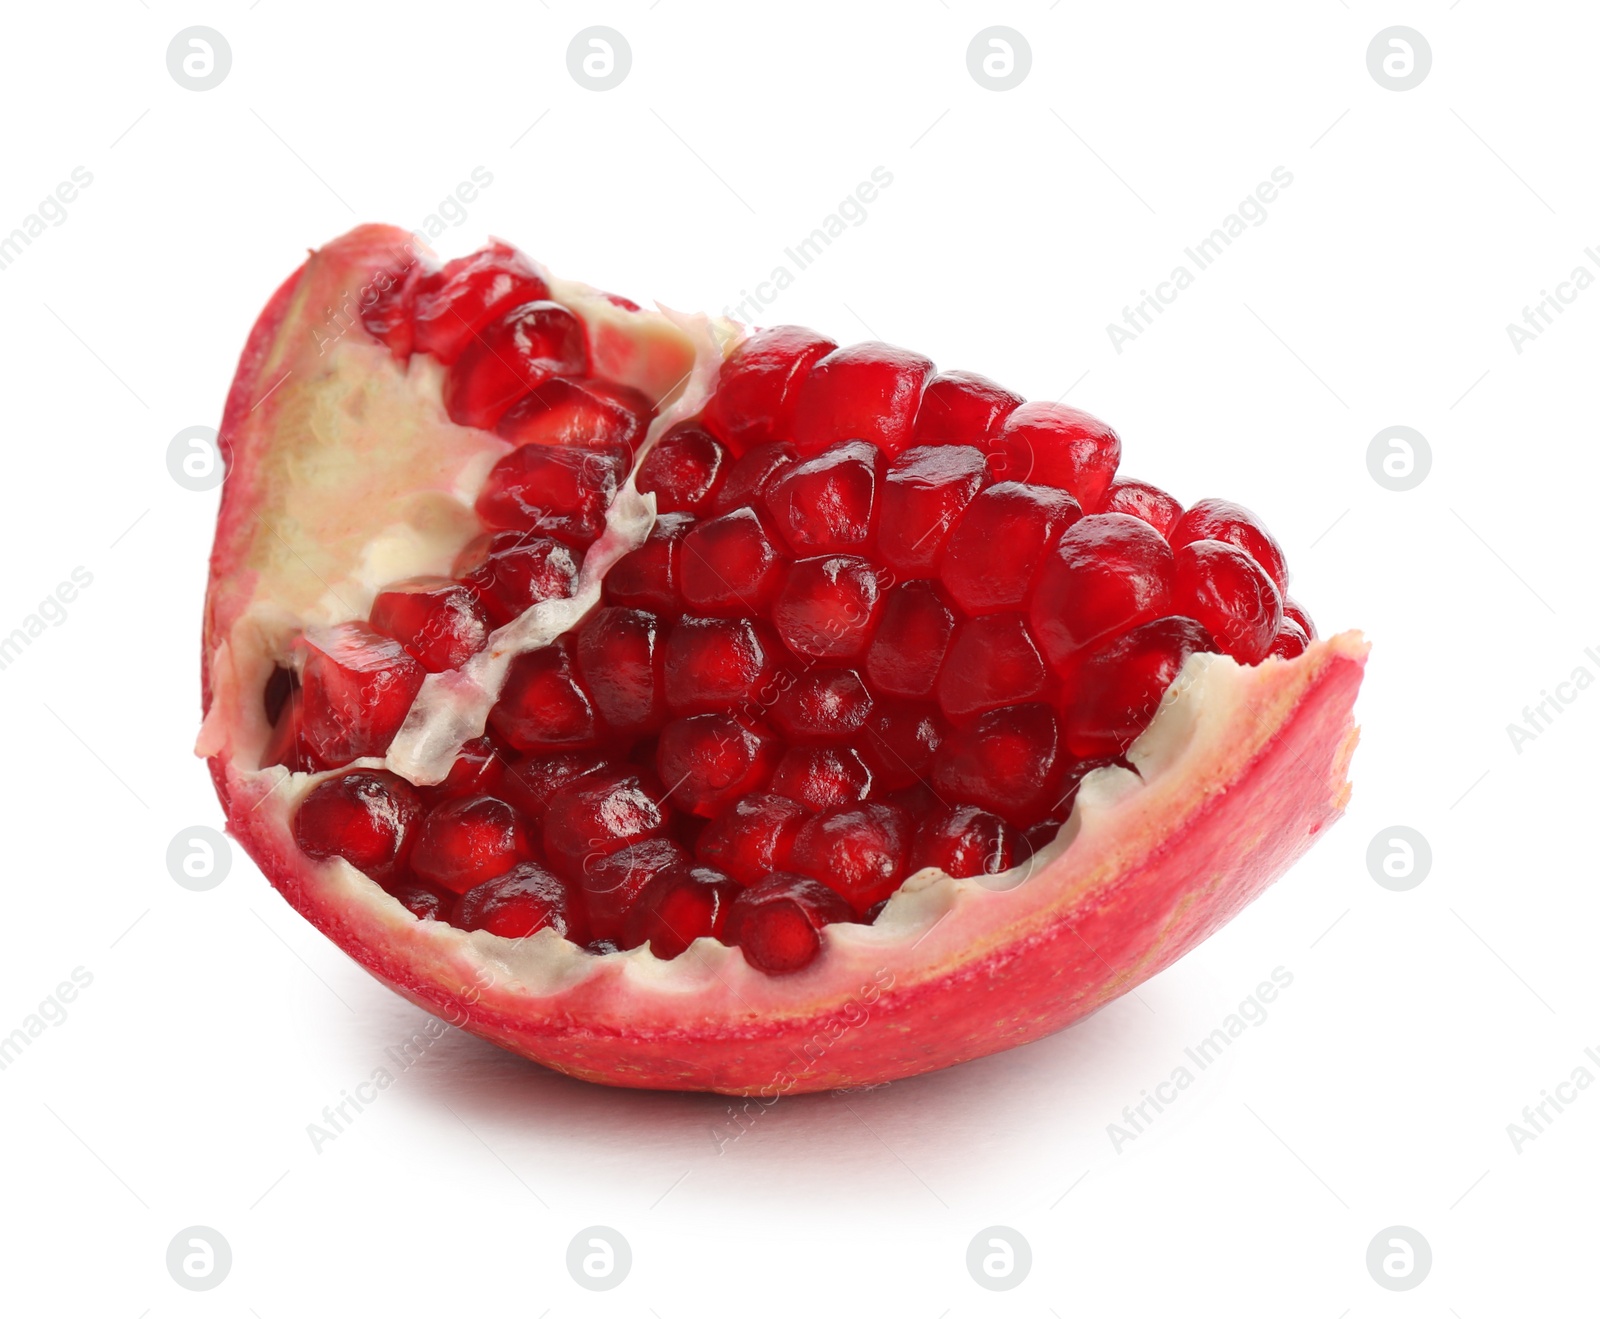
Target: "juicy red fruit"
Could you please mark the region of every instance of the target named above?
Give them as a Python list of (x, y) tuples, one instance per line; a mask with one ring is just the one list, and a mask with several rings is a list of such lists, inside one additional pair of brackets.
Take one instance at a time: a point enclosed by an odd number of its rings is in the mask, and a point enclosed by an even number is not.
[(558, 303), (535, 299), (513, 309), (480, 330), (447, 371), (443, 400), (451, 420), (461, 425), (492, 428), (511, 404), (555, 377), (581, 376), (587, 373), (588, 359), (584, 327), (574, 314)]

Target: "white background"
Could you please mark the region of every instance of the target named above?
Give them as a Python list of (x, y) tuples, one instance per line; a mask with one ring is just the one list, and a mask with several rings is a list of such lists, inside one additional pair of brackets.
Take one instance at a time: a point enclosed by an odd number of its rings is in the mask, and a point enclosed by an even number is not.
[[(1506, 727), (1600, 647), (1594, 584), (1596, 290), (1518, 353), (1505, 330), (1600, 242), (1592, 7), (1320, 0), (1292, 5), (906, 4), (509, 6), (120, 0), (96, 6), (9, 6), (0, 43), (1, 235), (81, 165), (94, 182), (0, 277), (7, 416), (0, 634), (81, 566), (94, 582), (0, 677), (9, 809), (0, 1035), (22, 1025), (78, 966), (94, 980), (2, 1073), (4, 1310), (25, 1315), (698, 1315), (1494, 1315), (1591, 1312), (1600, 1088), (1588, 1089), (1519, 1151), (1506, 1126), (1600, 1050), (1593, 760), (1600, 692), (1589, 688), (1519, 754)], [(294, 915), (238, 850), (221, 886), (195, 894), (168, 876), (168, 841), (221, 815), (197, 760), (199, 616), (216, 495), (180, 489), (164, 458), (177, 430), (215, 421), (253, 315), (308, 248), (365, 219), (418, 225), (480, 164), (494, 182), (437, 246), (451, 256), (501, 234), (563, 274), (685, 309), (731, 306), (879, 165), (893, 185), (763, 316), (905, 345), (1110, 418), (1125, 438), (1124, 472), (1256, 508), (1284, 540), (1300, 597), (1325, 631), (1361, 626), (1374, 641), (1349, 813), (1274, 890), (1186, 960), (1065, 1035), (941, 1074), (856, 1094), (785, 1099), (719, 1155), (725, 1100), (604, 1090), (567, 1080), (452, 1032), (319, 1153), (306, 1130), (423, 1021)], [(1105, 329), (1280, 165), (1293, 184), (1143, 335), (1117, 353)], [(1143, 1135), (1116, 1150), (1106, 1130), (1281, 965), (1294, 983)], [(563, 1264), (568, 1240), (593, 1223), (628, 1237), (633, 1273), (609, 1294), (580, 1290)], [(1032, 1275), (1007, 1294), (980, 1290), (964, 1266), (968, 1241), (998, 1223), (1032, 1242)], [(234, 1265), (216, 1291), (182, 1291), (164, 1265), (173, 1234), (197, 1223), (224, 1234)], [(1369, 1240), (1396, 1223), (1427, 1237), (1433, 1272), (1416, 1291), (1381, 1290), (1364, 1265)], [(585, 90), (566, 71), (568, 40), (591, 23), (624, 33), (634, 65), (615, 91)], [(1027, 37), (1033, 68), (1015, 91), (980, 88), (965, 65), (969, 40), (996, 22)], [(165, 67), (168, 41), (191, 23), (223, 32), (234, 63), (214, 91), (181, 88)], [(1421, 430), (1434, 460), (1420, 487), (1395, 494), (1368, 475), (1368, 441), (1392, 424)], [(1403, 823), (1430, 840), (1432, 871), (1409, 893), (1380, 888), (1365, 861), (1374, 834)], [(1422, 31), (1434, 60), (1420, 87), (1395, 93), (1368, 74), (1367, 44), (1392, 23)]]

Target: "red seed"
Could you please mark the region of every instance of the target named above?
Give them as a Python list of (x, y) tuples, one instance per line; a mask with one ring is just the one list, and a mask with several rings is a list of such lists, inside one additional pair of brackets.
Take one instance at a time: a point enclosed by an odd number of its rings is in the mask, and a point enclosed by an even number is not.
[(596, 611), (578, 628), (574, 650), (580, 678), (591, 696), (598, 715), (617, 734), (635, 736), (657, 730), (666, 719), (662, 623), (650, 612), (610, 606)]
[(629, 460), (643, 439), (653, 412), (650, 402), (636, 390), (600, 379), (569, 379), (558, 377), (544, 382), (511, 406), (496, 423), (495, 432), (516, 445), (534, 444), (583, 447), (614, 452)]
[(679, 557), (680, 591), (687, 605), (702, 613), (754, 615), (764, 612), (783, 581), (785, 561), (776, 547), (772, 533), (753, 508), (741, 508), (695, 525), (684, 537)]
[(781, 688), (772, 704), (772, 720), (783, 734), (793, 740), (808, 742), (846, 741), (861, 729), (871, 712), (873, 700), (857, 672), (849, 669), (813, 669), (795, 676), (786, 684), (775, 684)]
[(1282, 595), (1287, 589), (1287, 570), (1282, 548), (1257, 517), (1248, 509), (1236, 503), (1221, 499), (1204, 499), (1191, 506), (1172, 528), (1169, 537), (1174, 551), (1194, 541), (1205, 539), (1218, 540), (1241, 549), (1266, 571)]
[(996, 475), (1001, 480), (1030, 482), (1068, 491), (1085, 511), (1098, 512), (1120, 460), (1121, 441), (1109, 426), (1088, 414), (1060, 403), (1036, 402), (1024, 404), (1009, 415), (989, 446), (996, 459)]
[(429, 673), (458, 668), (485, 646), (493, 625), (476, 591), (466, 586), (443, 577), (417, 577), (393, 584), (375, 598), (369, 620), (374, 629), (397, 640)]
[(754, 793), (740, 798), (709, 823), (696, 842), (696, 855), (703, 861), (722, 870), (743, 885), (753, 884), (772, 871), (787, 868), (795, 834), (811, 813), (807, 807), (791, 799), (770, 793)]
[(1104, 513), (1122, 513), (1137, 517), (1148, 523), (1164, 536), (1168, 536), (1183, 511), (1182, 504), (1157, 486), (1142, 481), (1118, 478), (1109, 487), (1101, 509)]
[(800, 803), (814, 811), (865, 800), (873, 785), (871, 772), (856, 751), (848, 747), (818, 746), (792, 746), (781, 756), (769, 785), (770, 791)]
[(603, 732), (591, 698), (578, 679), (566, 637), (554, 643), (519, 655), (511, 663), (498, 699), (487, 718), (496, 733), (518, 751), (580, 749), (595, 745)]
[(1309, 639), (1301, 627), (1289, 617), (1284, 618), (1268, 652), (1269, 655), (1287, 659), (1291, 659), (1303, 653), (1309, 644)]
[(923, 356), (884, 343), (870, 342), (834, 350), (815, 364), (798, 388), (789, 436), (803, 457), (812, 455), (845, 440), (864, 440), (874, 444), (890, 459), (910, 444), (924, 383), (933, 371), (933, 363)]
[(542, 818), (550, 799), (566, 786), (582, 777), (615, 768), (613, 760), (600, 750), (555, 753), (518, 760), (504, 760), (498, 794), (532, 819)]
[(769, 627), (748, 618), (724, 619), (684, 616), (674, 625), (664, 644), (666, 701), (674, 714), (693, 714), (744, 707), (754, 710), (770, 703), (781, 650)]
[(868, 559), (849, 555), (832, 555), (804, 560), (793, 565), (772, 609), (772, 620), (780, 638), (796, 654), (808, 658), (850, 660), (864, 652), (883, 600), (879, 571)]
[(886, 596), (883, 610), (866, 657), (866, 672), (877, 690), (890, 695), (922, 700), (933, 697), (940, 670), (956, 626), (955, 616), (936, 583), (929, 581), (909, 581), (893, 588)]
[(757, 332), (738, 345), (721, 366), (715, 394), (704, 412), (704, 424), (738, 457), (755, 446), (767, 443), (787, 429), (798, 383), (807, 375), (813, 364), (835, 348), (835, 342), (804, 327), (785, 325)]
[(323, 780), (303, 799), (295, 811), (293, 828), (296, 841), (304, 853), (318, 860), (338, 856), (373, 879), (383, 882), (404, 865), (422, 805), (410, 783), (387, 771), (357, 770)]
[(495, 627), (508, 625), (534, 604), (551, 599), (570, 598), (575, 592), (579, 569), (573, 549), (557, 540), (525, 532), (506, 531), (487, 533), (467, 547), (457, 559), (452, 572), (478, 593)]
[(434, 886), (416, 882), (411, 882), (398, 885), (388, 890), (395, 899), (420, 921), (427, 920), (451, 922), (455, 915), (457, 901), (456, 896)]
[(821, 948), (820, 930), (828, 924), (851, 919), (851, 907), (831, 889), (810, 877), (779, 871), (740, 893), (730, 907), (723, 938), (741, 949), (750, 965), (771, 975), (798, 972), (815, 960)]
[(684, 873), (668, 873), (653, 881), (638, 900), (627, 920), (623, 946), (634, 947), (647, 943), (655, 957), (669, 960), (683, 954), (697, 938), (721, 938), (733, 902), (742, 889), (737, 883), (715, 870), (697, 866)]
[(332, 627), (307, 629), (298, 643), (303, 652), (301, 713), (302, 733), (312, 753), (325, 765), (338, 766), (363, 756), (383, 756), (404, 720), (425, 676), (423, 669), (396, 641), (354, 621)]
[(802, 825), (793, 847), (792, 864), (796, 872), (811, 876), (839, 893), (859, 916), (892, 894), (905, 874), (912, 833), (910, 818), (899, 807), (883, 802), (867, 802), (827, 809)]
[(498, 796), (505, 766), (504, 752), (491, 735), (486, 734), (465, 742), (443, 781), (425, 790), (425, 795), (431, 804), (446, 799), (483, 795)]
[(1170, 612), (1173, 553), (1159, 532), (1143, 520), (1120, 512), (1087, 516), (1070, 527), (1048, 557), (1032, 599), (1030, 614), (1032, 629), (1051, 664), (1063, 671), (1082, 649), (1101, 638)]
[(958, 626), (939, 676), (938, 697), (943, 714), (956, 722), (1001, 706), (1016, 705), (1042, 698), (1046, 688), (1045, 661), (1020, 614), (992, 614), (964, 620)]
[(451, 420), (461, 425), (492, 429), (512, 403), (554, 378), (586, 375), (589, 364), (584, 325), (568, 309), (552, 301), (527, 301), (490, 322), (465, 346), (446, 374), (442, 401)]
[(953, 877), (966, 877), (999, 874), (1019, 864), (1032, 853), (1023, 835), (998, 815), (970, 805), (940, 806), (921, 819), (917, 826), (907, 873), (913, 873), (926, 867), (934, 867)]
[(422, 278), (415, 294), (415, 350), (430, 353), (446, 365), (453, 363), (473, 337), (488, 324), (517, 305), (548, 298), (548, 288), (528, 259), (507, 244), (496, 242), (481, 251), (447, 262), (443, 268)]
[(644, 543), (617, 560), (606, 575), (604, 585), (605, 599), (614, 604), (651, 611), (662, 617), (673, 617), (684, 609), (679, 586), (682, 541), (695, 522), (688, 514), (665, 514), (657, 517)]
[(616, 455), (596, 450), (527, 445), (508, 453), (493, 466), (474, 506), (481, 520), (492, 528), (539, 533), (581, 550), (589, 545), (604, 531), (607, 509), (622, 479), (622, 466)]
[(713, 512), (721, 514), (743, 506), (760, 504), (768, 487), (784, 471), (798, 461), (798, 455), (793, 445), (786, 443), (768, 443), (754, 447), (732, 464), (722, 485), (713, 500)]
[(653, 838), (627, 845), (608, 854), (594, 853), (586, 857), (575, 879), (583, 895), (592, 938), (613, 943), (619, 948), (636, 947), (640, 941), (629, 940), (627, 929), (630, 916), (650, 886), (673, 876), (686, 876), (691, 868), (691, 856), (676, 842), (667, 838)]
[(1006, 417), (1024, 402), (1023, 398), (979, 374), (957, 370), (939, 373), (926, 382), (914, 428), (913, 443), (921, 445), (980, 445), (997, 432)]
[(1284, 617), (1280, 594), (1264, 569), (1243, 550), (1217, 540), (1191, 541), (1176, 552), (1172, 596), (1174, 611), (1196, 620), (1233, 658), (1244, 664), (1259, 663), (1271, 647)]
[(471, 889), (461, 899), (456, 922), (464, 930), (482, 930), (505, 938), (522, 939), (548, 927), (574, 943), (586, 943), (588, 936), (583, 910), (566, 883), (537, 863), (526, 862)]
[(433, 264), (412, 253), (400, 252), (394, 266), (375, 275), (370, 286), (371, 296), (362, 310), (363, 327), (389, 347), (396, 360), (405, 363), (414, 347), (414, 309), (419, 286), (435, 271)]
[(1314, 639), (1317, 635), (1315, 627), (1307, 611), (1294, 600), (1285, 598), (1283, 602), (1284, 619), (1295, 622), (1308, 639)]
[(748, 793), (762, 790), (770, 778), (779, 753), (779, 742), (763, 724), (726, 714), (700, 714), (674, 720), (663, 729), (656, 747), (656, 769), (674, 804), (687, 811), (710, 819), (724, 807)]
[(635, 843), (665, 835), (669, 825), (668, 813), (661, 803), (663, 795), (659, 783), (630, 768), (621, 768), (579, 778), (551, 796), (542, 820), (542, 840), (550, 864), (575, 880), (581, 880), (594, 861)]
[(766, 486), (764, 500), (774, 528), (797, 556), (809, 556), (831, 551), (850, 551), (865, 548), (873, 533), (877, 494), (885, 471), (882, 453), (872, 445), (858, 440), (835, 445), (812, 458), (786, 467)]
[(655, 443), (640, 465), (636, 477), (636, 488), (643, 493), (655, 492), (657, 513), (687, 512), (699, 515), (708, 512), (727, 474), (730, 461), (726, 451), (709, 432), (696, 422), (685, 422), (673, 427)]
[(934, 576), (941, 552), (963, 512), (989, 480), (989, 465), (981, 450), (964, 444), (941, 447), (917, 447), (903, 452), (888, 469), (884, 487), (883, 510), (878, 531), (879, 557), (902, 578)]
[(1149, 724), (1166, 691), (1191, 653), (1216, 650), (1216, 643), (1195, 620), (1182, 617), (1162, 617), (1104, 641), (1082, 654), (1065, 685), (1068, 693), (1062, 709), (1064, 742), (1072, 755), (1079, 757), (1120, 756)]
[(1018, 826), (1031, 822), (1053, 798), (1053, 791), (1062, 769), (1061, 738), (1053, 711), (1043, 704), (1006, 707), (978, 717), (971, 725), (956, 730), (945, 743), (933, 769), (932, 786), (946, 800), (973, 804), (997, 813)]
[(1022, 608), (1048, 548), (1083, 514), (1072, 496), (1048, 486), (1024, 485), (1008, 481), (982, 490), (968, 506), (947, 543), (939, 576), (955, 605), (970, 614)]
[(936, 755), (945, 739), (946, 731), (935, 708), (903, 702), (882, 700), (877, 702), (857, 743), (857, 749), (880, 787), (891, 789), (905, 789), (922, 782), (930, 773)]
[(520, 816), (508, 803), (486, 795), (443, 802), (427, 813), (418, 829), (409, 864), (416, 876), (459, 895), (490, 877), (504, 874), (518, 862), (534, 855)]

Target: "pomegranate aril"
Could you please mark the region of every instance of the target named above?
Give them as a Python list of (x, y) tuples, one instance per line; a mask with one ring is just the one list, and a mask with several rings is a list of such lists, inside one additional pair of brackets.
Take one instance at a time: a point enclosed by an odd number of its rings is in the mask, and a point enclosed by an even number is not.
[(542, 838), (548, 862), (574, 879), (580, 879), (593, 861), (630, 845), (664, 835), (669, 824), (660, 784), (634, 770), (624, 768), (583, 777), (552, 795), (542, 819)]
[(1084, 647), (1109, 634), (1124, 631), (1139, 623), (1174, 612), (1169, 606), (1174, 554), (1161, 534), (1147, 522), (1123, 513), (1089, 515), (1068, 528), (1048, 557), (1032, 597), (1030, 616), (1033, 632), (1052, 665), (1062, 671)]
[(1288, 579), (1286, 564), (1282, 548), (1260, 520), (1249, 509), (1231, 501), (1213, 498), (1199, 501), (1183, 513), (1169, 533), (1170, 543), (1175, 550), (1197, 540), (1218, 540), (1241, 549), (1266, 571), (1281, 594), (1286, 592)]
[(601, 719), (617, 734), (636, 735), (655, 731), (666, 718), (663, 658), (663, 626), (655, 615), (643, 610), (609, 607), (596, 611), (578, 629), (574, 648), (579, 674)]
[(1308, 639), (1314, 639), (1317, 635), (1315, 627), (1307, 611), (1294, 600), (1286, 598), (1283, 601), (1283, 611), (1285, 620), (1294, 622)]
[(1026, 860), (1032, 850), (1023, 835), (997, 814), (969, 805), (940, 807), (917, 824), (907, 874), (933, 866), (954, 878), (999, 874)]
[(446, 372), (442, 401), (451, 420), (461, 425), (492, 429), (512, 403), (555, 377), (584, 376), (588, 370), (588, 354), (583, 322), (557, 302), (538, 300), (523, 303), (482, 328)]
[(1268, 655), (1286, 659), (1291, 659), (1303, 653), (1309, 644), (1309, 639), (1303, 629), (1292, 619), (1285, 617), (1268, 651)]
[(942, 551), (962, 513), (989, 481), (989, 466), (984, 454), (974, 446), (954, 444), (940, 447), (917, 447), (903, 452), (887, 470), (878, 536), (879, 558), (903, 577), (932, 576)]
[(788, 435), (803, 457), (813, 455), (843, 440), (866, 440), (891, 458), (910, 444), (924, 383), (934, 370), (932, 362), (921, 355), (883, 343), (867, 342), (835, 350), (816, 362), (798, 388)]
[(474, 506), (481, 520), (491, 528), (540, 533), (582, 550), (604, 532), (606, 511), (623, 476), (621, 460), (613, 453), (585, 448), (524, 445), (501, 458), (491, 470)]
[(804, 327), (785, 325), (759, 331), (743, 341), (721, 365), (715, 392), (703, 415), (704, 424), (737, 456), (772, 439), (787, 428), (797, 384), (805, 377), (812, 365), (836, 347), (835, 342)]
[(798, 972), (815, 960), (822, 946), (819, 931), (826, 925), (851, 919), (852, 910), (842, 897), (814, 878), (786, 872), (776, 872), (738, 894), (729, 910), (723, 940), (741, 948), (747, 961), (757, 969), (772, 975)]
[(936, 374), (925, 385), (913, 432), (913, 443), (920, 445), (979, 445), (998, 431), (1005, 418), (1024, 402), (1023, 398), (979, 374), (956, 370)]
[(964, 620), (958, 626), (940, 672), (937, 692), (941, 710), (951, 720), (962, 720), (1002, 706), (1022, 704), (1042, 697), (1047, 677), (1043, 657), (1020, 614), (992, 614)]
[(875, 688), (885, 694), (914, 699), (928, 699), (933, 694), (957, 621), (936, 583), (929, 581), (909, 581), (897, 586), (887, 593), (879, 622), (866, 655), (866, 671)]
[(782, 755), (768, 785), (771, 792), (798, 802), (814, 811), (865, 800), (873, 787), (871, 772), (858, 753), (849, 747), (817, 746), (792, 746)]
[(931, 772), (934, 759), (946, 737), (946, 730), (934, 708), (898, 701), (878, 701), (857, 743), (859, 754), (871, 772), (877, 787), (893, 790), (909, 789), (923, 782)]
[(1063, 767), (1061, 737), (1054, 712), (1044, 704), (1029, 704), (992, 711), (950, 734), (933, 768), (932, 785), (944, 800), (974, 804), (998, 814), (1019, 826), (1029, 823), (1051, 801)]
[(362, 322), (367, 331), (387, 346), (396, 359), (403, 363), (409, 358), (415, 343), (414, 311), (419, 288), (433, 273), (433, 266), (417, 257), (402, 255), (395, 266), (374, 276), (374, 296), (362, 312)]
[(794, 844), (791, 863), (794, 870), (825, 883), (847, 901), (858, 916), (893, 893), (905, 874), (912, 833), (910, 818), (897, 806), (877, 801), (829, 808), (802, 825)]
[(808, 556), (830, 551), (845, 551), (863, 548), (872, 536), (877, 497), (884, 470), (883, 454), (872, 445), (858, 440), (835, 445), (816, 456), (784, 468), (765, 488), (764, 501), (772, 523), (796, 556)]
[(684, 616), (673, 626), (664, 646), (665, 700), (674, 714), (704, 713), (744, 706), (755, 708), (770, 704), (781, 649), (767, 626), (748, 618), (730, 619)]
[(566, 637), (549, 645), (518, 655), (511, 663), (497, 701), (487, 717), (495, 732), (512, 747), (522, 752), (584, 748), (596, 744), (603, 730), (590, 695), (579, 681)]
[(995, 474), (1001, 480), (1022, 481), (1066, 490), (1087, 512), (1098, 512), (1120, 460), (1121, 442), (1114, 430), (1091, 415), (1059, 403), (1035, 402), (1024, 404), (1009, 414), (990, 445), (997, 464)]
[(969, 504), (948, 540), (940, 567), (940, 579), (955, 604), (969, 614), (1024, 608), (1029, 590), (1047, 552), (1065, 530), (1082, 516), (1080, 507), (1070, 495), (1056, 488), (1007, 482), (984, 488)]
[(401, 726), (424, 679), (424, 669), (396, 641), (354, 621), (332, 627), (306, 629), (298, 644), (303, 650), (301, 714), (303, 736), (311, 753), (323, 764), (337, 767), (357, 758), (383, 755)]
[(673, 427), (655, 443), (640, 465), (636, 475), (636, 487), (642, 493), (655, 493), (657, 513), (686, 512), (699, 515), (709, 510), (726, 475), (729, 461), (726, 451), (710, 433), (697, 423), (687, 422)]
[(767, 489), (779, 475), (798, 462), (798, 454), (792, 444), (775, 442), (755, 446), (732, 464), (722, 485), (713, 500), (713, 512), (721, 514), (743, 506), (761, 503)]
[(584, 911), (569, 886), (543, 866), (526, 861), (503, 874), (476, 885), (461, 897), (455, 923), (467, 931), (481, 930), (506, 938), (521, 939), (548, 927), (574, 943), (586, 943), (588, 936)]
[(638, 946), (626, 936), (630, 915), (650, 887), (659, 880), (689, 874), (691, 857), (677, 842), (667, 838), (652, 838), (625, 846), (608, 854), (595, 853), (585, 859), (575, 880), (582, 892), (589, 919), (591, 937), (613, 943), (620, 949)]
[(1081, 757), (1120, 756), (1149, 724), (1167, 690), (1190, 654), (1218, 649), (1202, 625), (1187, 617), (1168, 616), (1149, 622), (1103, 642), (1083, 654), (1068, 677), (1062, 711), (1063, 739), (1072, 756)]
[(603, 586), (607, 601), (618, 605), (648, 610), (669, 618), (682, 611), (683, 605), (679, 584), (682, 540), (696, 522), (688, 514), (665, 514), (657, 517), (644, 543), (617, 560), (606, 575)]
[(763, 612), (776, 593), (784, 577), (785, 561), (776, 546), (773, 535), (756, 511), (748, 506), (696, 524), (684, 537), (678, 557), (679, 590), (688, 607), (707, 613), (752, 615)]
[[(268, 717), (273, 726), (259, 762), (259, 768), (282, 766), (293, 772), (305, 772), (324, 768), (305, 737), (303, 710), (303, 693), (297, 677), (291, 675), (292, 680), (281, 702), (266, 701)], [(289, 670), (275, 669), (274, 677)]]
[(772, 704), (772, 720), (786, 737), (803, 742), (834, 741), (849, 739), (861, 729), (872, 710), (873, 699), (856, 671), (847, 669), (813, 669), (793, 677), (781, 690)]
[(397, 640), (429, 673), (457, 669), (485, 646), (493, 624), (475, 589), (442, 577), (417, 577), (393, 584), (376, 596), (368, 619), (374, 629)]
[(565, 787), (579, 779), (615, 767), (613, 760), (603, 751), (588, 750), (556, 753), (517, 760), (506, 760), (499, 779), (498, 794), (532, 819), (541, 819), (551, 798)]
[(612, 452), (630, 458), (643, 438), (654, 410), (647, 399), (636, 390), (599, 379), (572, 380), (558, 377), (544, 382), (511, 406), (495, 424), (496, 433), (518, 445), (580, 446)]
[(422, 808), (415, 790), (404, 780), (387, 771), (356, 770), (323, 780), (301, 801), (295, 812), (293, 826), (296, 842), (305, 854), (319, 860), (337, 856), (377, 881), (388, 879), (405, 861)]
[(1280, 593), (1263, 568), (1243, 550), (1219, 540), (1199, 540), (1186, 544), (1176, 552), (1172, 596), (1174, 611), (1196, 620), (1235, 659), (1244, 664), (1258, 663), (1272, 646), (1283, 618)]
[(833, 555), (804, 560), (793, 565), (772, 608), (772, 621), (781, 639), (795, 654), (809, 658), (849, 660), (858, 657), (865, 649), (883, 600), (879, 571), (868, 559), (849, 555)]
[(746, 885), (755, 883), (770, 872), (787, 868), (794, 837), (811, 812), (799, 802), (772, 793), (753, 793), (738, 799), (707, 825), (696, 842), (696, 856)]
[(504, 243), (494, 243), (481, 251), (449, 262), (420, 281), (414, 300), (414, 348), (431, 354), (446, 365), (453, 363), (476, 333), (506, 311), (519, 304), (548, 298), (548, 288), (526, 257)]
[(509, 804), (494, 797), (480, 796), (443, 802), (428, 812), (418, 827), (409, 866), (418, 877), (458, 894), (510, 869), (519, 861), (528, 859), (534, 854), (521, 817)]
[(720, 713), (695, 715), (674, 720), (661, 731), (656, 748), (656, 770), (673, 803), (691, 813), (709, 818), (743, 795), (761, 790), (770, 778), (779, 755), (779, 743), (770, 730), (758, 722)]
[(456, 577), (478, 593), (495, 627), (506, 626), (532, 605), (550, 599), (570, 598), (576, 589), (579, 567), (572, 549), (558, 540), (526, 532), (503, 531), (487, 533), (470, 544), (457, 559), (453, 569)]
[(714, 869), (695, 867), (684, 873), (669, 873), (651, 882), (628, 915), (622, 943), (629, 948), (648, 944), (654, 956), (667, 961), (680, 955), (698, 938), (721, 938), (733, 902), (742, 890), (740, 885)]
[(464, 743), (445, 778), (437, 784), (422, 790), (424, 796), (430, 803), (459, 797), (485, 795), (497, 796), (502, 779), (505, 762), (492, 736), (485, 734)]
[(1182, 504), (1165, 491), (1149, 483), (1137, 480), (1120, 478), (1112, 482), (1099, 511), (1105, 513), (1122, 513), (1137, 517), (1146, 522), (1163, 536), (1168, 536), (1183, 512)]
[(434, 886), (416, 882), (409, 882), (389, 889), (390, 894), (418, 920), (430, 920), (442, 922), (451, 922), (456, 910), (457, 902), (455, 896)]

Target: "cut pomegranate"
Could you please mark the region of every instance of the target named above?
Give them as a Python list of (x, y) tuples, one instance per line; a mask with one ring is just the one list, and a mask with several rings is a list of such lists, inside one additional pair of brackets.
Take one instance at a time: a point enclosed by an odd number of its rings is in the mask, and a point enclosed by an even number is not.
[[(207, 605), (203, 742), (233, 829), (285, 895), (359, 961), (429, 1010), (572, 1074), (631, 1085), (788, 1092), (902, 1077), (1036, 1038), (1093, 1010), (1181, 955), (1252, 899), (1342, 807), (1363, 645), (1350, 634), (1323, 641), (1285, 589), (1284, 553), (1253, 513), (1220, 499), (1182, 507), (1156, 485), (1116, 477), (1121, 441), (1098, 420), (880, 343), (846, 347), (795, 326), (749, 334), (716, 319), (668, 316), (545, 274), (504, 243), (438, 268), (397, 231), (369, 228), (319, 251), (270, 304), (247, 348), (221, 430), (229, 461)], [(359, 303), (364, 329), (318, 346), (319, 308)]]

